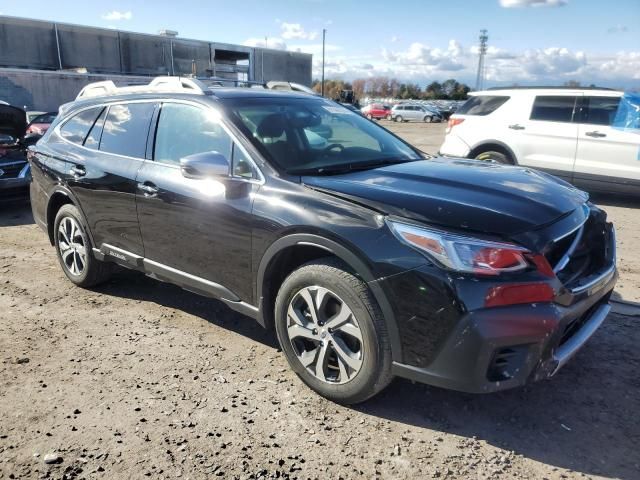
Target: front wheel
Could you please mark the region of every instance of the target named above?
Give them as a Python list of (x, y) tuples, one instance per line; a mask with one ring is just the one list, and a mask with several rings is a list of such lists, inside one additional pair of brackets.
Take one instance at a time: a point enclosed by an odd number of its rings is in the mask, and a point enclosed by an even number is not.
[(54, 228), (55, 245), (59, 262), (67, 278), (76, 285), (84, 288), (91, 287), (103, 282), (109, 278), (112, 266), (95, 258), (92, 253), (92, 246), (84, 226), (83, 218), (79, 210), (73, 205), (68, 204), (62, 206), (55, 217)]
[(373, 116), (371, 114), (367, 114), (366, 117), (367, 119), (372, 120), (373, 120)]
[(395, 121), (399, 123), (402, 123), (403, 121), (403, 117), (399, 115), (395, 117)]
[(474, 159), (485, 161), (509, 165), (513, 165), (513, 162), (509, 156), (504, 153), (496, 151), (488, 151), (477, 154)]
[(433, 117), (431, 116), (425, 116), (423, 120), (425, 124), (426, 123), (432, 123), (433, 119)]
[(391, 121), (392, 120), (392, 116), (390, 114), (385, 117), (387, 121)]
[(275, 305), (276, 330), (279, 342), (290, 366), (306, 385), (321, 395), (337, 403), (353, 404), (365, 401), (386, 387), (391, 380), (391, 351), (385, 323), (379, 308), (366, 284), (344, 268), (339, 262), (330, 259), (308, 263), (289, 275), (280, 288)]

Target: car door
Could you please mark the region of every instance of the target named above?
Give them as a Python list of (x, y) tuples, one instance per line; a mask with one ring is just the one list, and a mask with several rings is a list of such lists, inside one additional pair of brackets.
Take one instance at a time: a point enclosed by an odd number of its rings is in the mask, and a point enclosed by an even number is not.
[(573, 168), (577, 145), (578, 125), (574, 121), (574, 117), (581, 95), (572, 92), (564, 93), (535, 95), (532, 103), (529, 117), (527, 121), (509, 123), (508, 127), (513, 133), (513, 141), (517, 144), (516, 149), (518, 153), (518, 164), (534, 167), (564, 178), (570, 181), (572, 177)]
[(589, 190), (638, 192), (640, 188), (640, 131), (636, 128), (618, 128), (614, 126), (614, 121), (621, 99), (620, 95), (585, 95), (580, 114), (578, 128), (578, 145), (574, 170), (574, 184)]
[[(157, 119), (153, 152), (139, 173), (137, 203), (138, 216), (145, 248), (145, 266), (161, 278), (167, 278), (189, 289), (229, 300), (252, 299), (251, 266), (252, 198), (260, 186), (260, 175), (244, 148), (234, 139), (220, 117), (218, 111), (209, 106), (189, 102), (167, 101), (161, 105)], [(183, 176), (179, 160), (189, 155), (215, 151), (225, 156), (232, 165), (229, 177), (194, 179)]]
[[(135, 199), (137, 173), (144, 158), (147, 136), (154, 107), (154, 103), (140, 103), (90, 107), (79, 112), (63, 123), (44, 145), (42, 152), (50, 156), (46, 160), (46, 171), (59, 182), (67, 186), (75, 196), (88, 224), (95, 247), (107, 254), (125, 251), (137, 256), (143, 255), (143, 247), (137, 219)], [(131, 260), (131, 256), (127, 256), (125, 260)]]

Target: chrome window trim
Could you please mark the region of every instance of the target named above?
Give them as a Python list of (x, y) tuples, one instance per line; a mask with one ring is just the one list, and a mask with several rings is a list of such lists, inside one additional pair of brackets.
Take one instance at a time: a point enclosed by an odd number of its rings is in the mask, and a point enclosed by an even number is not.
[(262, 171), (235, 134), (229, 128), (221, 111), (210, 105), (205, 105), (202, 103), (190, 100), (167, 97), (161, 98), (129, 100), (116, 100), (100, 103), (90, 105), (77, 110), (72, 115), (65, 119), (55, 127), (54, 131), (58, 137), (64, 142), (91, 152), (99, 152), (131, 160), (136, 160), (142, 162), (149, 162), (169, 166), (177, 166), (179, 169), (179, 165), (142, 158), (128, 156), (89, 148), (69, 141), (60, 134), (59, 129), (74, 117), (82, 112), (93, 108), (108, 107), (115, 105), (134, 103), (181, 103), (191, 105), (205, 110), (209, 109), (219, 113), (220, 124), (229, 136), (234, 144), (238, 145), (249, 160), (257, 173), (258, 178), (247, 179), (242, 177), (231, 175), (228, 178), (245, 182), (263, 185), (266, 181)]

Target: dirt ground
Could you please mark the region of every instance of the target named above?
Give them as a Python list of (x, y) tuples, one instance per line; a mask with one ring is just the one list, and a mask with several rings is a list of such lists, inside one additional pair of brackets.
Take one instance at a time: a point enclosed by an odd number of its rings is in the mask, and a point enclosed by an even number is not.
[[(354, 408), (338, 406), (319, 397), (306, 388), (289, 369), (271, 333), (221, 304), (132, 272), (120, 272), (109, 283), (94, 290), (77, 289), (66, 280), (42, 231), (34, 225), (27, 205), (0, 205), (0, 479), (17, 478), (346, 478), (525, 478), (529, 479), (596, 478), (640, 479), (640, 356), (637, 349), (640, 344), (640, 261), (635, 248), (640, 242), (640, 206), (611, 198), (602, 200), (618, 228), (620, 281), (616, 293), (617, 307), (594, 337), (555, 378), (511, 391), (479, 397), (397, 380), (378, 397)], [(415, 124), (406, 129), (430, 128), (434, 138), (441, 126)]]

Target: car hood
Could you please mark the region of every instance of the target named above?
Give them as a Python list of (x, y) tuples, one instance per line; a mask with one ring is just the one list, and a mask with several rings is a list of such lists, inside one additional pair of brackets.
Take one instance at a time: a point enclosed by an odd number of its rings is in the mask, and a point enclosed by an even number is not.
[(25, 111), (19, 108), (7, 105), (0, 104), (0, 133), (10, 135), (16, 138), (22, 138), (25, 134), (27, 122), (26, 121), (26, 115)]
[(435, 158), (428, 160), (405, 163), (335, 176), (304, 176), (301, 181), (307, 186), (369, 206), (383, 213), (412, 219), (434, 225), (455, 229), (488, 233), (507, 237), (552, 223), (588, 201), (587, 195), (565, 182), (547, 174), (526, 168), (509, 166), (473, 160)]

